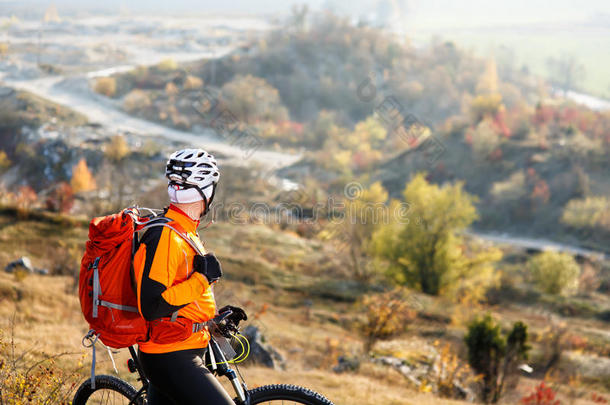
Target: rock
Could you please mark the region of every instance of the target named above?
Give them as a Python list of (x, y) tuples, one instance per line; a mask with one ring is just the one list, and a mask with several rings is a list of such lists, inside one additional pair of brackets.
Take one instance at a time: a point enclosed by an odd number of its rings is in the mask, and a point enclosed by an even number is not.
[(37, 268), (33, 271), (37, 274), (42, 275), (49, 275), (49, 270), (44, 268)]
[(10, 263), (5, 267), (5, 271), (11, 273), (20, 268), (24, 269), (25, 270), (29, 273), (33, 273), (34, 271), (31, 261), (29, 258), (24, 256)]
[(360, 365), (360, 361), (355, 357), (339, 356), (337, 360), (338, 364), (334, 367), (333, 366), (333, 371), (337, 373), (341, 373), (349, 371), (357, 371)]
[(395, 369), (410, 381), (417, 387), (421, 386), (421, 382), (419, 378), (423, 373), (419, 372), (416, 368), (413, 368), (408, 365), (402, 360), (395, 357), (387, 356), (381, 356), (383, 357), (374, 358), (373, 361), (386, 366), (389, 366)]
[(250, 346), (250, 353), (246, 361), (251, 363), (260, 364), (270, 368), (279, 369), (285, 369), (285, 363), (284, 359), (273, 347), (266, 343), (263, 343), (263, 339), (262, 335), (257, 327), (253, 325), (248, 325), (242, 334), (248, 339)]

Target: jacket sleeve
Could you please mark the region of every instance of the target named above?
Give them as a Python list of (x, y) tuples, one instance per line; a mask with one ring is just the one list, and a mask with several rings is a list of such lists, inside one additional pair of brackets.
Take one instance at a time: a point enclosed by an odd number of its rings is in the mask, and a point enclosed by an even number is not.
[(179, 244), (172, 239), (171, 231), (164, 227), (156, 227), (148, 230), (143, 237), (137, 254), (140, 260), (144, 262), (138, 287), (138, 301), (142, 316), (149, 321), (168, 316), (199, 298), (209, 286), (208, 282), (201, 273), (193, 272), (189, 278), (180, 283), (173, 285), (178, 267), (185, 258), (183, 251)]

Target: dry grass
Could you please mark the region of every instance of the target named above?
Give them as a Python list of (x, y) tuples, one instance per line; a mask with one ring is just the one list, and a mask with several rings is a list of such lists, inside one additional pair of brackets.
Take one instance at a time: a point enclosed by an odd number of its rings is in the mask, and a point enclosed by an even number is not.
[[(351, 404), (356, 400), (360, 404), (441, 404), (460, 403), (420, 392), (394, 369), (364, 361), (357, 372), (338, 374), (331, 371), (339, 355), (357, 356), (362, 353), (362, 339), (354, 323), (359, 311), (355, 303), (326, 299), (312, 291), (312, 280), (333, 281), (337, 273), (320, 271), (316, 265), (324, 253), (316, 243), (288, 234), (282, 234), (261, 226), (238, 226), (218, 224), (202, 233), (208, 241), (208, 248), (217, 252), (223, 261), (227, 275), (215, 288), (218, 305), (233, 304), (244, 306), (251, 317), (249, 322), (258, 326), (268, 342), (286, 358), (286, 370), (273, 370), (245, 364), (241, 369), (250, 387), (275, 383), (290, 383), (307, 387), (323, 393), (337, 404)], [(73, 279), (68, 276), (48, 276), (28, 275), (23, 279), (0, 271), (0, 327), (6, 337), (14, 317), (14, 342), (17, 353), (26, 353), (24, 359), (31, 361), (62, 353), (76, 353), (57, 358), (56, 365), (67, 370), (77, 369), (83, 380), (89, 373), (90, 352), (81, 346), (81, 339), (88, 329), (82, 317)], [(397, 356), (410, 362), (429, 361), (434, 354), (433, 345), (436, 340), (460, 348), (464, 327), (459, 323), (451, 323), (453, 311), (469, 312), (467, 308), (427, 296), (417, 296), (421, 306), (420, 315), (409, 328), (407, 333), (392, 340), (377, 343), (373, 350), (376, 354)], [(30, 255), (36, 267), (52, 267), (64, 246), (80, 247), (86, 238), (87, 228), (36, 221), (15, 221), (0, 215), (0, 266), (22, 255)], [(536, 335), (548, 324), (548, 316), (528, 308), (506, 305), (500, 308), (484, 308), (507, 324), (516, 320), (524, 320)], [(563, 403), (586, 404), (591, 395), (591, 384), (583, 383), (575, 387), (567, 386), (565, 379), (558, 378), (557, 386)], [(572, 332), (597, 336), (602, 346), (608, 343), (607, 324), (587, 319), (571, 319)], [(517, 392), (507, 397), (504, 403), (515, 403), (539, 381), (522, 378)], [(115, 358), (121, 377), (135, 384), (135, 376), (128, 373), (124, 365), (129, 353), (123, 349)], [(97, 373), (114, 373), (111, 362), (104, 350), (99, 350)], [(590, 353), (583, 353), (588, 360), (577, 362), (581, 368), (591, 362)], [(604, 391), (603, 380), (594, 389)], [(292, 259), (302, 251), (299, 261)], [(309, 288), (291, 287), (291, 283)], [(570, 353), (569, 358), (581, 355)]]
[(392, 376), (386, 377), (384, 372), (364, 375), (356, 374), (337, 374), (330, 372), (318, 370), (291, 370), (283, 372), (259, 367), (249, 367), (242, 371), (249, 387), (279, 383), (286, 383), (304, 386), (322, 393), (337, 405), (358, 403), (364, 405), (402, 405), (463, 404), (464, 402), (444, 399), (428, 394), (419, 393), (410, 389)]

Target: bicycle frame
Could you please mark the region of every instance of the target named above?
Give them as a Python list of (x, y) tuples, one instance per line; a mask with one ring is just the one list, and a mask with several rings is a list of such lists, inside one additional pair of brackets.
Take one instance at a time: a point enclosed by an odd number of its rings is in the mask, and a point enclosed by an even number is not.
[[(210, 359), (210, 366), (207, 367), (214, 374), (220, 377), (227, 377), (231, 383), (239, 401), (237, 405), (249, 405), (250, 401), (245, 383), (240, 382), (236, 372), (229, 366), (226, 357), (212, 335), (208, 344), (208, 350), (205, 355)], [(130, 367), (131, 372), (137, 371), (139, 378), (143, 385), (128, 405), (136, 405), (138, 400), (144, 392), (148, 390), (149, 384), (140, 362), (136, 351), (134, 347), (130, 345), (129, 350), (135, 371)]]

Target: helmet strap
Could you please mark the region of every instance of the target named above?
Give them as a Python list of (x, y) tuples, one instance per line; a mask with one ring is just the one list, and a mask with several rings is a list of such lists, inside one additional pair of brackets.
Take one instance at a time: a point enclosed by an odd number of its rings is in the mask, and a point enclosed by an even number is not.
[[(202, 212), (201, 217), (205, 216), (208, 213), (209, 209), (214, 197), (216, 189), (216, 183), (211, 183), (206, 186), (203, 189), (196, 186), (194, 186), (200, 194), (204, 202), (205, 208), (204, 206), (204, 211)], [(203, 190), (209, 187), (212, 186), (212, 193), (209, 199), (207, 198), (203, 192)]]

